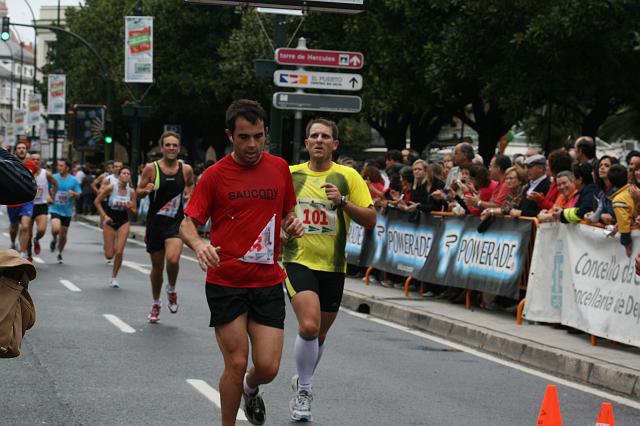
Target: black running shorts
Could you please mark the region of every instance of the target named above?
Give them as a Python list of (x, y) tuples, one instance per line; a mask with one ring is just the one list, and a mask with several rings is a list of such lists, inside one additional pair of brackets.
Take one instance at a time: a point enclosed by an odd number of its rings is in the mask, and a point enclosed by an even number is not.
[(344, 288), (345, 274), (338, 272), (330, 272), (313, 270), (300, 264), (294, 263), (286, 263), (285, 268), (288, 277), (285, 282), (287, 293), (291, 300), (298, 292), (309, 290), (318, 294), (320, 301), (321, 311), (326, 312), (338, 312), (341, 302)]
[(145, 235), (146, 251), (149, 253), (153, 253), (164, 249), (164, 243), (166, 239), (173, 238), (179, 238), (180, 221), (174, 221), (170, 223), (161, 225), (147, 224)]
[(71, 221), (71, 217), (63, 216), (59, 215), (55, 213), (51, 213), (51, 219), (59, 219), (61, 223), (61, 226), (69, 228)]
[(32, 214), (32, 218), (34, 218), (41, 215), (48, 215), (48, 205), (46, 204), (35, 204), (33, 210)]
[(272, 286), (260, 288), (239, 288), (222, 286), (206, 282), (205, 288), (207, 300), (211, 314), (210, 327), (214, 327), (228, 323), (247, 312), (249, 318), (257, 323), (271, 327), (284, 329), (285, 309), (284, 294), (280, 283)]

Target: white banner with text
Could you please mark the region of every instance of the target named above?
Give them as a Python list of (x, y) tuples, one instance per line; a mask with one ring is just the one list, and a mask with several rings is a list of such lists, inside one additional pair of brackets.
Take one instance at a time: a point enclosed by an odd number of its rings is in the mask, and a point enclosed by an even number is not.
[(640, 276), (635, 275), (634, 258), (640, 248), (640, 234), (633, 232), (633, 256), (627, 257), (618, 235), (612, 238), (605, 236), (603, 229), (584, 225), (548, 224), (540, 224), (537, 232), (528, 283), (524, 316), (526, 320), (559, 323), (582, 330), (593, 335), (640, 347)]

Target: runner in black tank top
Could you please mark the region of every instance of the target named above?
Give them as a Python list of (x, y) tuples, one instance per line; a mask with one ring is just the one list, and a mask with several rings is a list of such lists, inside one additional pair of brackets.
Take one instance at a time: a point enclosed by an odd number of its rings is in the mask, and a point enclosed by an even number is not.
[(183, 211), (183, 196), (185, 185), (183, 166), (181, 162), (178, 162), (178, 172), (173, 175), (168, 175), (162, 172), (158, 162), (154, 162), (155, 176), (154, 184), (155, 190), (149, 194), (150, 202), (147, 219), (147, 251), (150, 253), (164, 249), (164, 240), (168, 238), (179, 237), (179, 230), (180, 224), (184, 216)]
[(183, 244), (179, 236), (180, 227), (183, 217), (183, 202), (193, 188), (193, 171), (190, 166), (182, 163), (178, 158), (180, 150), (180, 136), (172, 132), (164, 132), (160, 138), (160, 148), (163, 156), (161, 160), (147, 164), (144, 169), (136, 193), (141, 198), (150, 195), (150, 204), (147, 216), (147, 221), (145, 241), (147, 251), (151, 256), (152, 269), (150, 275), (152, 288), (153, 304), (148, 318), (150, 322), (154, 323), (158, 321), (161, 306), (160, 297), (163, 281), (165, 258), (168, 279), (167, 292), (168, 308), (171, 313), (176, 313), (178, 308), (177, 295), (175, 288), (179, 267), (179, 262)]

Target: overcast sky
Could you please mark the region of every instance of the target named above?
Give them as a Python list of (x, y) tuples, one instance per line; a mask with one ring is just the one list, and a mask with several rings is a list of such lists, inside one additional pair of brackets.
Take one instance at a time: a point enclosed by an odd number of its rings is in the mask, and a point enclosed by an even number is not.
[[(33, 19), (28, 6), (27, 7), (27, 2), (30, 4), (36, 19), (40, 19), (40, 8), (43, 6), (58, 6), (58, 0), (4, 0), (5, 3), (8, 9), (8, 15), (12, 22), (28, 24), (31, 24)], [(34, 30), (30, 28), (20, 27), (12, 27), (13, 30), (18, 32), (20, 36), (25, 43), (33, 42), (34, 38)], [(84, 2), (81, 0), (60, 0), (60, 5), (77, 5)]]

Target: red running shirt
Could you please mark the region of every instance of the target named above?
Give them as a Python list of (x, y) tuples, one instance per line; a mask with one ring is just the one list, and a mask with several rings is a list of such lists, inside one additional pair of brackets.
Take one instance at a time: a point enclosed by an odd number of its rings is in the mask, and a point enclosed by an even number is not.
[(211, 217), (210, 242), (215, 247), (222, 247), (219, 251), (220, 264), (216, 269), (208, 268), (206, 279), (208, 283), (231, 287), (250, 288), (268, 287), (283, 282), (285, 273), (278, 263), (280, 226), (284, 213), (292, 211), (297, 203), (291, 175), (287, 164), (283, 159), (264, 152), (259, 163), (253, 166), (244, 166), (239, 164), (228, 155), (205, 171), (198, 183), (185, 210), (185, 214), (203, 225)]

